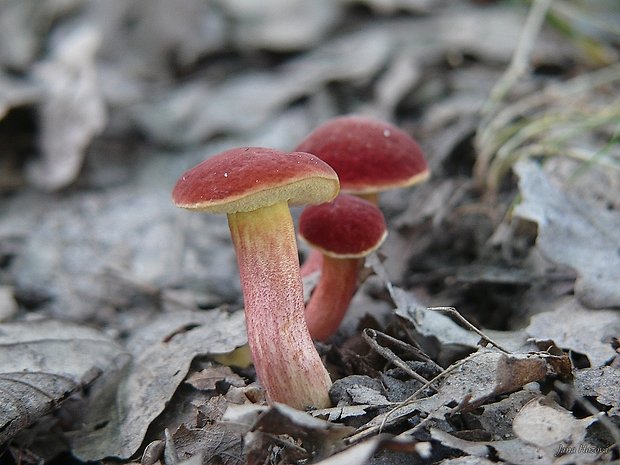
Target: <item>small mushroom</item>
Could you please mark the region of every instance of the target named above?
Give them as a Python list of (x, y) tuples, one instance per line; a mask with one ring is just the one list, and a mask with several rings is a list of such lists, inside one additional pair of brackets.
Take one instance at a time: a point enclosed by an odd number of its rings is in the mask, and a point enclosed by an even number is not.
[(307, 207), (302, 212), (299, 219), (299, 236), (322, 255), (321, 277), (306, 306), (306, 320), (310, 334), (314, 339), (325, 340), (335, 333), (342, 321), (358, 284), (359, 271), (366, 256), (378, 248), (387, 236), (387, 228), (382, 212), (372, 203), (352, 195), (342, 194), (331, 202)]
[(342, 192), (365, 197), (375, 203), (378, 192), (412, 185), (427, 179), (430, 173), (424, 154), (416, 141), (404, 131), (391, 124), (360, 115), (347, 115), (331, 119), (315, 129), (299, 144), (296, 150), (313, 154), (330, 165), (338, 174)]
[[(330, 119), (310, 133), (298, 146), (295, 150), (314, 154), (330, 165), (338, 174), (342, 192), (356, 195), (377, 204), (379, 192), (409, 186), (426, 180), (430, 173), (424, 154), (415, 140), (404, 131), (388, 123), (360, 115), (347, 115)], [(320, 269), (320, 255), (312, 251), (300, 270), (303, 277)]]
[(175, 185), (172, 196), (175, 205), (187, 209), (215, 213), (226, 213), (237, 258), (245, 306), (248, 340), (257, 374), (271, 402), (281, 402), (300, 409), (311, 407), (322, 408), (330, 405), (328, 393), (331, 381), (309, 334), (304, 317), (304, 304), (295, 233), (289, 205), (314, 204), (329, 201), (337, 195), (339, 187), (337, 175), (329, 166), (314, 156), (306, 153), (287, 153), (267, 148), (253, 147), (241, 147), (223, 152), (208, 159), (184, 173)]

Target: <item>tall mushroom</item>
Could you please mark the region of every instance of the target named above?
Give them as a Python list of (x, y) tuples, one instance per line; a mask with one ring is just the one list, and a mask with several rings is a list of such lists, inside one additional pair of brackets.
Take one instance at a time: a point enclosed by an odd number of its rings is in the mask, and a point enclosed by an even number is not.
[[(347, 115), (331, 119), (315, 129), (297, 146), (296, 150), (313, 154), (330, 165), (338, 174), (342, 192), (357, 195), (378, 205), (378, 194), (383, 191), (410, 186), (428, 178), (429, 170), (426, 160), (421, 149), (415, 140), (405, 132), (391, 124), (368, 117), (357, 115)], [(306, 276), (320, 267), (321, 259), (320, 254), (312, 252), (302, 267), (301, 275)]]
[(237, 258), (243, 292), (249, 344), (258, 378), (265, 388), (269, 401), (285, 403), (296, 408), (327, 407), (330, 403), (328, 392), (331, 380), (314, 346), (305, 323), (303, 293), (293, 221), (289, 209), (289, 205), (316, 204), (328, 201), (337, 195), (339, 187), (337, 175), (328, 165), (312, 155), (298, 152), (288, 153), (262, 147), (243, 147), (225, 151), (206, 160), (183, 174), (174, 187), (173, 200), (176, 205), (187, 209), (215, 213), (226, 213)]
[(320, 279), (306, 306), (306, 320), (310, 334), (314, 339), (325, 340), (335, 332), (341, 323), (358, 284), (359, 270), (366, 256), (378, 248), (387, 236), (387, 230), (383, 214), (375, 205), (363, 199), (345, 194), (341, 194), (331, 202), (307, 207), (302, 212), (299, 219), (299, 236), (323, 256)]

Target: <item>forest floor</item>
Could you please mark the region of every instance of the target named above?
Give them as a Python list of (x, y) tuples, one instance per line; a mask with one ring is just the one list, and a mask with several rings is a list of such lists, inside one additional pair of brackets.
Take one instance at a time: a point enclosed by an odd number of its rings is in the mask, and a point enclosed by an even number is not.
[[(41, 0), (0, 3), (0, 463), (12, 464), (142, 463), (181, 464), (519, 464), (620, 463), (620, 6), (617, 1), (434, 1), (430, 0), (156, 1)], [(382, 193), (379, 202), (390, 232), (380, 251), (367, 258), (364, 279), (336, 336), (316, 346), (333, 380), (332, 408), (303, 412), (280, 404), (268, 405), (247, 354), (242, 298), (236, 261), (225, 216), (191, 213), (174, 207), (170, 191), (183, 171), (216, 153), (235, 146), (265, 146), (290, 151), (320, 123), (343, 114), (363, 114), (395, 124), (420, 142), (432, 174), (423, 184)], [(309, 250), (299, 243), (302, 259)]]

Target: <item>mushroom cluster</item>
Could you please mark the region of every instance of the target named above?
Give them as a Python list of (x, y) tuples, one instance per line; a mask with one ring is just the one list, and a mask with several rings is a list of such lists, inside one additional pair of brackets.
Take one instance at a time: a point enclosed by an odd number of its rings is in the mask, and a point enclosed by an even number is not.
[[(377, 205), (379, 194), (388, 190), (411, 186), (427, 179), (430, 173), (426, 160), (418, 143), (404, 131), (391, 124), (368, 117), (356, 115), (347, 115), (331, 119), (316, 128), (294, 150), (313, 154), (331, 166), (338, 175), (342, 192), (359, 196)], [(322, 260), (320, 253), (313, 251), (302, 266), (301, 275), (306, 276), (320, 269)]]
[[(378, 192), (391, 188), (408, 186), (428, 177), (428, 167), (417, 143), (401, 130), (389, 124), (359, 116), (347, 116), (334, 119), (317, 128), (291, 153), (260, 147), (239, 147), (213, 156), (187, 171), (177, 181), (172, 195), (175, 205), (190, 210), (226, 214), (237, 259), (245, 307), (248, 341), (257, 375), (270, 402), (281, 402), (300, 409), (329, 407), (331, 379), (313, 343), (313, 339), (326, 340), (338, 329), (357, 287), (359, 272), (365, 256), (378, 248), (387, 236), (385, 220), (377, 205)], [(321, 269), (321, 278), (306, 306), (304, 300), (295, 229), (288, 206), (310, 204), (300, 215), (299, 236), (317, 250), (309, 262), (314, 269)], [(360, 197), (339, 193), (340, 188)], [(313, 270), (306, 264), (306, 273)]]

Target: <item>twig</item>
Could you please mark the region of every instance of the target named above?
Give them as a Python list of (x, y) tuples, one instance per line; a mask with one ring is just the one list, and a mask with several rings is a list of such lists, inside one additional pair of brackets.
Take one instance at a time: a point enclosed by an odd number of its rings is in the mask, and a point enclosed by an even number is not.
[[(425, 384), (429, 381), (416, 372), (391, 350), (387, 347), (381, 345), (377, 340), (377, 336), (382, 333), (372, 329), (367, 328), (362, 333), (363, 339), (369, 344), (372, 349), (383, 357), (389, 362), (405, 371), (410, 376), (423, 384)], [(430, 360), (426, 355), (420, 354), (422, 358), (426, 361)], [(382, 336), (389, 337), (386, 334)], [(432, 388), (433, 390), (437, 391), (437, 389)]]
[[(369, 436), (382, 431), (388, 424), (388, 420), (399, 410), (410, 406), (413, 402), (417, 400), (418, 395), (446, 376), (447, 375), (472, 359), (480, 355), (485, 352), (475, 352), (465, 358), (455, 363), (427, 382), (406, 399), (394, 406), (394, 408), (387, 412), (374, 418), (373, 421), (377, 421), (380, 417), (382, 422), (378, 425), (374, 425), (361, 430), (354, 435), (347, 438), (347, 443), (354, 443)], [(392, 424), (415, 410), (415, 408), (409, 411), (406, 411), (400, 415), (395, 417), (389, 424)]]
[(511, 354), (511, 352), (504, 348), (502, 346), (486, 335), (463, 317), (454, 307), (429, 307), (426, 309), (449, 315), (455, 318), (464, 325), (470, 330), (474, 332), (483, 340), (492, 345), (501, 351), (507, 354)]

